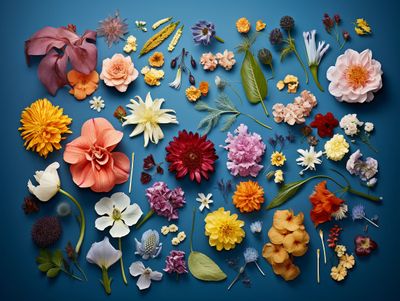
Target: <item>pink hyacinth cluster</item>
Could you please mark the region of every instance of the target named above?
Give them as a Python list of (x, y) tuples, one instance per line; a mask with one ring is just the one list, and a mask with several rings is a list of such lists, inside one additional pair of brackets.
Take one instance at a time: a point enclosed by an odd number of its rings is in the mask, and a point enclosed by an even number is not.
[(301, 124), (305, 122), (305, 118), (309, 116), (312, 110), (317, 104), (317, 99), (310, 91), (304, 90), (299, 96), (295, 98), (293, 103), (290, 103), (285, 106), (281, 103), (276, 103), (273, 107), (273, 114), (275, 122), (279, 123), (284, 122), (290, 125)]
[(163, 270), (168, 273), (174, 273), (181, 274), (188, 273), (185, 260), (185, 252), (177, 250), (172, 250), (168, 256), (166, 258), (166, 266)]
[(235, 176), (239, 175), (245, 177), (250, 175), (251, 176), (256, 177), (261, 169), (264, 167), (260, 163), (266, 148), (266, 145), (262, 141), (261, 136), (256, 133), (249, 133), (247, 125), (240, 124), (238, 128), (234, 131), (235, 135), (229, 132), (225, 141), (228, 145), (223, 146), (228, 152), (228, 158), (227, 167), (231, 174)]
[(150, 187), (146, 189), (146, 196), (151, 208), (157, 215), (166, 217), (168, 220), (175, 219), (179, 219), (178, 209), (184, 206), (185, 202), (185, 198), (184, 191), (180, 187), (170, 190), (166, 184), (167, 183), (161, 182), (156, 182)]

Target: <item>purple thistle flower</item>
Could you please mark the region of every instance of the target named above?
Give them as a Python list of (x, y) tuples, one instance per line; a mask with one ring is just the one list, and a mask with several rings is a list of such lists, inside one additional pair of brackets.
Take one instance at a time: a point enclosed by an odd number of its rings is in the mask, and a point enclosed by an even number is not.
[(124, 35), (128, 32), (128, 25), (125, 21), (125, 19), (121, 19), (118, 11), (112, 16), (110, 16), (103, 20), (99, 22), (99, 26), (97, 30), (98, 36), (105, 38), (108, 47), (111, 47), (113, 43), (116, 44), (120, 41), (124, 39)]
[(186, 267), (185, 256), (185, 252), (177, 250), (172, 250), (168, 256), (166, 258), (166, 266), (163, 270), (168, 273), (172, 274), (173, 273), (181, 274), (188, 273), (188, 271)]
[(354, 220), (363, 219), (365, 217), (365, 213), (364, 206), (362, 205), (357, 205), (353, 207), (352, 212), (352, 219)]
[(197, 44), (209, 45), (211, 41), (211, 38), (215, 36), (215, 25), (212, 23), (204, 20), (200, 20), (202, 21), (199, 21), (193, 26), (191, 28), (192, 33), (194, 42)]

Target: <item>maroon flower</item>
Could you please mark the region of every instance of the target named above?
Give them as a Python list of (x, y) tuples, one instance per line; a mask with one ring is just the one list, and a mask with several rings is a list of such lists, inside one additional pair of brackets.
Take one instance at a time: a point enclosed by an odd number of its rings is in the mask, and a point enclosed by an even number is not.
[(332, 29), (334, 26), (334, 20), (326, 13), (325, 13), (323, 18), (322, 21), (324, 25), (327, 32), (330, 33)]
[(156, 173), (157, 171), (157, 173), (162, 175), (164, 172), (163, 168), (159, 165), (157, 165)]
[(142, 172), (141, 175), (140, 180), (142, 184), (147, 184), (152, 180), (152, 176), (149, 174), (145, 172)]
[(345, 41), (351, 40), (349, 39), (351, 38), (350, 35), (348, 31), (344, 31), (342, 32), (343, 38)]
[(196, 180), (199, 184), (202, 178), (209, 179), (209, 173), (215, 172), (214, 163), (218, 158), (213, 142), (207, 139), (207, 135), (201, 136), (197, 133), (188, 132), (185, 130), (178, 132), (178, 137), (174, 137), (173, 139), (166, 148), (167, 153), (166, 157), (166, 161), (170, 163), (169, 167), (169, 171), (176, 173), (176, 179), (183, 178), (188, 174), (192, 181)]
[(357, 256), (366, 256), (370, 254), (373, 250), (377, 249), (378, 246), (376, 242), (372, 240), (369, 236), (367, 236), (357, 235), (354, 240), (355, 246), (355, 252)]
[(331, 112), (328, 112), (326, 115), (318, 114), (314, 117), (314, 121), (309, 124), (313, 128), (317, 128), (318, 132), (318, 134), (321, 138), (328, 137), (332, 137), (334, 128), (336, 128), (339, 124), (338, 120), (337, 120)]
[(143, 168), (144, 170), (148, 170), (154, 167), (156, 164), (154, 160), (153, 154), (152, 156), (150, 153), (150, 155), (145, 158), (144, 157), (143, 164)]
[(68, 258), (72, 260), (75, 260), (76, 259), (76, 255), (77, 255), (75, 251), (75, 249), (71, 243), (72, 242), (68, 242), (65, 248), (65, 252), (66, 252)]
[(23, 211), (24, 209), (25, 214), (29, 214), (37, 212), (40, 210), (39, 206), (39, 202), (37, 198), (35, 196), (31, 195), (30, 195), (26, 197), (25, 196), (22, 206)]
[(128, 115), (127, 114), (126, 110), (122, 107), (122, 106), (118, 106), (114, 112), (113, 116), (117, 118), (120, 122), (123, 122), (124, 119), (123, 118)]
[(334, 21), (337, 23), (335, 24), (339, 24), (341, 21), (340, 15), (339, 14), (335, 14), (334, 17)]
[(164, 269), (164, 271), (171, 274), (171, 273), (175, 273), (180, 274), (188, 273), (188, 271), (186, 267), (185, 256), (185, 252), (176, 250), (172, 250), (168, 256), (166, 258), (166, 266)]

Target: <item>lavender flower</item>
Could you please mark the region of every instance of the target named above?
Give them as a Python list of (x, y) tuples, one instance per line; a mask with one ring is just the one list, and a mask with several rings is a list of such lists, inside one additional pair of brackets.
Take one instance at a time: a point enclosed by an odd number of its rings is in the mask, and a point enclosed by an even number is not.
[(99, 22), (99, 26), (97, 30), (98, 36), (105, 38), (108, 47), (111, 47), (113, 43), (116, 44), (121, 40), (123, 40), (124, 35), (128, 32), (128, 25), (125, 21), (125, 19), (121, 19), (118, 11), (112, 16), (110, 16), (103, 20)]
[(159, 239), (159, 235), (157, 231), (155, 230), (148, 230), (143, 233), (140, 243), (135, 237), (136, 250), (135, 254), (142, 256), (142, 259), (156, 258), (160, 253), (162, 249), (162, 243), (160, 243)]
[(364, 206), (360, 205), (356, 205), (358, 206), (354, 206), (352, 210), (352, 216), (353, 220), (356, 220), (363, 219), (370, 223), (376, 227), (379, 228), (379, 226), (374, 222), (370, 219), (366, 217)]
[(256, 221), (250, 224), (250, 229), (252, 233), (260, 233), (262, 230), (262, 222), (260, 221)]
[(166, 266), (163, 270), (168, 273), (174, 273), (181, 274), (188, 273), (188, 271), (186, 267), (185, 256), (185, 252), (177, 250), (172, 250), (168, 256), (166, 258)]
[(224, 41), (217, 36), (216, 37), (215, 25), (211, 22), (203, 20), (199, 21), (193, 26), (191, 28), (192, 33), (194, 42), (197, 44), (209, 45), (211, 42), (211, 38), (214, 38), (221, 42), (223, 42)]

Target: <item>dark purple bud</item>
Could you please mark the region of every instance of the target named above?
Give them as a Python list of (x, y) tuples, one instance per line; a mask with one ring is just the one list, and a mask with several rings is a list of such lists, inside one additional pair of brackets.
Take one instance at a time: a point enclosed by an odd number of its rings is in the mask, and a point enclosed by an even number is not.
[(175, 58), (171, 61), (170, 65), (173, 70), (176, 66), (177, 62), (177, 58)]
[(338, 24), (341, 22), (341, 19), (339, 15), (337, 14), (334, 15), (334, 19), (337, 25)]
[(194, 69), (196, 69), (197, 65), (195, 60), (194, 59), (192, 55), (191, 57), (191, 61), (190, 59), (191, 65)]
[(343, 39), (346, 41), (350, 40), (350, 36), (349, 32), (345, 31), (343, 31)]
[(191, 85), (195, 85), (195, 79), (193, 75), (191, 73), (189, 76), (189, 81)]

